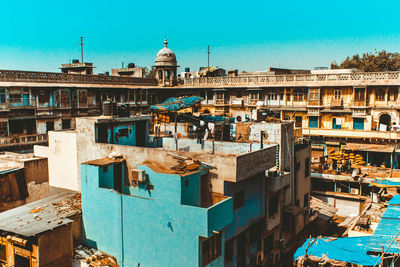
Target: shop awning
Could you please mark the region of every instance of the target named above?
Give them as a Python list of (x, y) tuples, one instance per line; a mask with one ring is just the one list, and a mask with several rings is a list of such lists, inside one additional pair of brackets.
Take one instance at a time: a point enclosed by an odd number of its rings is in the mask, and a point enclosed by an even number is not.
[(357, 151), (376, 152), (389, 153), (393, 153), (394, 151), (394, 146), (385, 145), (369, 144), (362, 144), (354, 143), (350, 143), (345, 145), (344, 150)]

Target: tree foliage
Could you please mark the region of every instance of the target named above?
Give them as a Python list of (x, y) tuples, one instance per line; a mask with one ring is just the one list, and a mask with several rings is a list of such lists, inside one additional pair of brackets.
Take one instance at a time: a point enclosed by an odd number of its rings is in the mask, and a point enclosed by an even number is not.
[(368, 72), (391, 71), (395, 71), (400, 70), (400, 53), (395, 53), (387, 52), (384, 50), (377, 52), (376, 50), (372, 53), (365, 53), (361, 56), (356, 54), (351, 57), (353, 58), (347, 57), (339, 66), (334, 60), (331, 64), (331, 69), (343, 69), (354, 68), (362, 70)]
[(150, 70), (150, 72), (146, 66), (143, 70), (143, 77), (146, 78), (156, 78), (156, 69), (153, 65)]

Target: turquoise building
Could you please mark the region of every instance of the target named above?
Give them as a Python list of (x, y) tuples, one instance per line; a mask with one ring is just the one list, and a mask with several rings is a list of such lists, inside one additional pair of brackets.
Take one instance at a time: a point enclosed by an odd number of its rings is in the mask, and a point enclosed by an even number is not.
[(83, 224), (83, 239), (86, 244), (116, 257), (120, 266), (223, 266), (225, 253), (225, 229), (233, 221), (233, 201), (231, 197), (209, 192), (206, 185), (208, 177), (208, 168), (201, 167), (186, 174), (176, 174), (169, 166), (152, 163), (138, 165), (137, 168), (129, 169), (124, 159), (110, 159), (106, 158), (87, 162), (81, 165), (81, 181)]

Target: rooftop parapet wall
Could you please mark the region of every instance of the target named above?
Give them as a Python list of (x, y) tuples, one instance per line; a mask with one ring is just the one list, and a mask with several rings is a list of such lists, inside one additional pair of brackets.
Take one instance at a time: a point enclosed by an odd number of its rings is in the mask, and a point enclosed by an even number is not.
[(298, 86), (355, 86), (378, 85), (400, 85), (400, 72), (396, 72), (369, 72), (347, 73), (314, 74), (282, 75), (269, 75), (249, 76), (227, 77), (213, 77), (191, 78), (186, 78), (184, 81), (185, 86), (190, 87), (236, 87), (240, 86), (255, 87)]
[(44, 72), (22, 71), (0, 70), (0, 82), (26, 82), (49, 83), (61, 83), (84, 84), (99, 84), (122, 85), (138, 85), (157, 86), (157, 81), (154, 79), (131, 77), (109, 76), (101, 75), (92, 75), (70, 74), (60, 73)]

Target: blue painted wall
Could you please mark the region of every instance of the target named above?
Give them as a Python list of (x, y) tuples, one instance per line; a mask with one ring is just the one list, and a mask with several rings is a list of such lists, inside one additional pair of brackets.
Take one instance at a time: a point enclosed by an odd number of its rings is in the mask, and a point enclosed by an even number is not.
[[(111, 174), (114, 164), (109, 164), (106, 173), (102, 166), (98, 166), (83, 164), (81, 167), (83, 227), (83, 238), (84, 242), (116, 257), (121, 266), (149, 266), (200, 266), (201, 256), (200, 237), (210, 237), (214, 231), (222, 231), (232, 220), (232, 199), (228, 198), (209, 208), (200, 208), (200, 178), (202, 171), (185, 176), (181, 176), (173, 174), (157, 173), (145, 166), (139, 164), (138, 168), (144, 170), (148, 176), (150, 183), (154, 185), (154, 190), (148, 191), (143, 186), (131, 187), (123, 185), (122, 194), (113, 190), (99, 187), (99, 180), (104, 185), (112, 185), (113, 175)], [(223, 244), (221, 255), (208, 266), (222, 266), (224, 261)], [(189, 181), (186, 187), (185, 180)]]
[[(235, 183), (225, 182), (225, 194), (233, 197), (235, 193), (244, 189), (244, 205), (233, 212), (233, 222), (225, 228), (225, 241), (235, 238), (234, 243), (234, 251), (232, 261), (225, 263), (225, 266), (237, 266), (237, 251), (238, 241), (237, 236), (244, 232), (248, 241), (250, 235), (249, 231), (250, 227), (258, 222), (265, 219), (265, 177), (261, 175), (257, 176), (254, 176), (240, 183)], [(249, 246), (250, 253), (253, 254), (261, 248), (257, 248), (256, 244), (250, 244), (246, 242), (246, 246)], [(249, 258), (246, 260), (249, 262)]]
[[(99, 132), (98, 127), (105, 127), (107, 132), (107, 143), (112, 144), (135, 146), (139, 145), (138, 138), (136, 134), (137, 126), (138, 121), (130, 121), (128, 122), (124, 122), (102, 123), (96, 125), (96, 133)], [(149, 147), (150, 145), (148, 131), (148, 121), (144, 121), (146, 126), (142, 129), (138, 129), (139, 131), (143, 131), (145, 141), (143, 146)], [(151, 143), (152, 146), (156, 147), (161, 145)]]
[(239, 183), (235, 183), (225, 182), (225, 195), (233, 197), (235, 193), (240, 191), (244, 189), (244, 195), (245, 197), (244, 206), (238, 209), (233, 212), (233, 223), (229, 225), (226, 229), (226, 239), (230, 239), (235, 236), (239, 234), (245, 230), (255, 222), (264, 217), (265, 211), (265, 177), (261, 176), (255, 176)]

